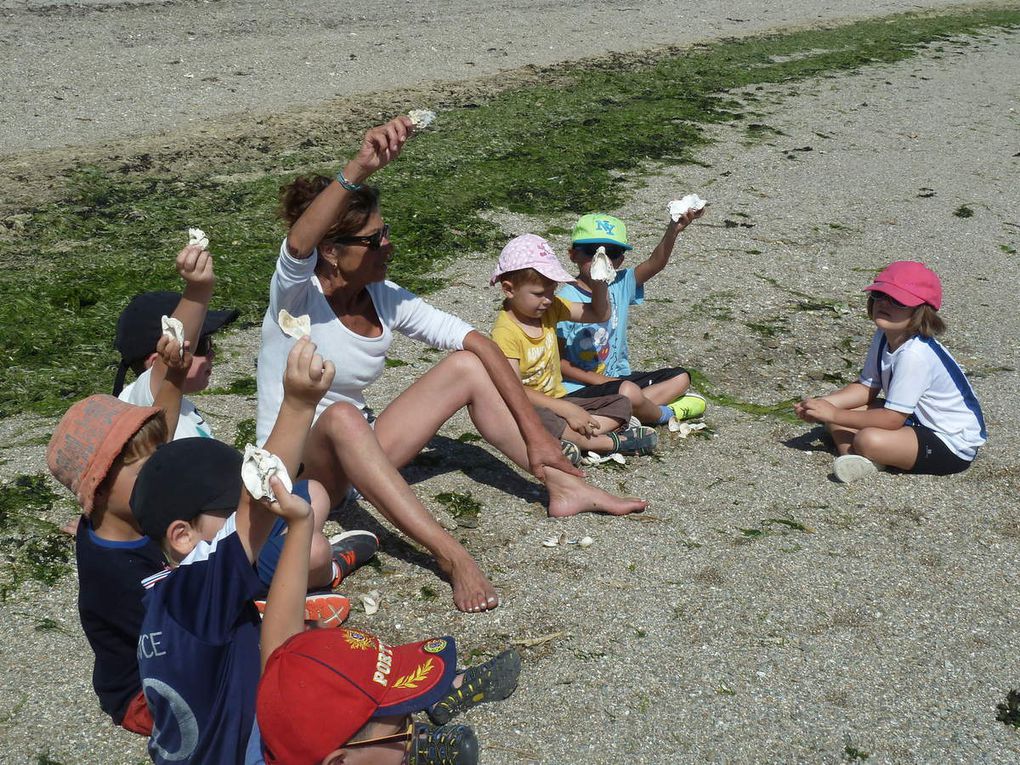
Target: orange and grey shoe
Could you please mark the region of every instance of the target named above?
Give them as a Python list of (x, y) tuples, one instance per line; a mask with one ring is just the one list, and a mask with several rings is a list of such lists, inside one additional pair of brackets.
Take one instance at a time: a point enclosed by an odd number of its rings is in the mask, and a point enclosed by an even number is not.
[[(310, 593), (305, 598), (304, 621), (309, 622), (315, 622), (319, 627), (324, 628), (338, 627), (348, 618), (350, 611), (350, 601), (344, 596), (332, 592)], [(256, 600), (255, 605), (261, 617), (265, 615), (266, 600)]]
[(330, 587), (335, 589), (348, 575), (374, 557), (379, 547), (379, 541), (374, 533), (364, 530), (351, 530), (335, 536), (329, 540), (332, 548), (333, 568), (333, 580)]
[(503, 700), (510, 696), (516, 689), (521, 668), (521, 657), (515, 649), (510, 649), (481, 664), (470, 668), (464, 672), (460, 687), (451, 688), (449, 693), (426, 711), (433, 723), (443, 725), (455, 716), (481, 703)]

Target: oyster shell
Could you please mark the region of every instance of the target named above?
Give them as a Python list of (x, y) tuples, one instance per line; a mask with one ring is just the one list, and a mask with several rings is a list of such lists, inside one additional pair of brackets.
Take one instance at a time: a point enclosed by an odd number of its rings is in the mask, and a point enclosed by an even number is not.
[(183, 323), (178, 319), (163, 315), (161, 319), (162, 334), (169, 337), (180, 345), (180, 357), (184, 358), (184, 330)]
[(381, 599), (381, 593), (377, 590), (372, 590), (371, 592), (361, 595), (360, 599), (366, 615), (372, 615), (378, 612)]
[(690, 211), (700, 211), (706, 206), (707, 201), (692, 193), (685, 195), (681, 200), (674, 200), (668, 203), (667, 208), (673, 222), (679, 221), (684, 215)]
[(203, 230), (199, 228), (188, 228), (188, 235), (189, 237), (188, 246), (197, 245), (207, 250), (209, 243), (209, 239)]
[(686, 438), (693, 432), (699, 431), (705, 428), (707, 424), (703, 423), (684, 421), (680, 421), (675, 416), (669, 419), (668, 427), (669, 431), (674, 433), (678, 433), (681, 438)]
[(577, 545), (581, 548), (586, 548), (591, 546), (594, 542), (593, 538), (589, 536), (585, 536), (577, 541)]
[(615, 452), (607, 455), (600, 455), (594, 452), (589, 451), (582, 459), (582, 464), (591, 466), (601, 464), (610, 461), (616, 462), (621, 465), (625, 465), (626, 461), (623, 455)]
[(282, 331), (292, 338), (299, 339), (303, 337), (310, 336), (310, 316), (307, 314), (297, 317), (293, 316), (285, 309), (281, 309), (278, 316), (278, 323)]
[(616, 278), (616, 271), (609, 258), (604, 247), (600, 246), (597, 250), (592, 262), (590, 272), (591, 278), (609, 284)]
[(415, 131), (421, 131), (428, 127), (436, 117), (436, 113), (430, 110), (416, 109), (408, 111), (408, 116), (411, 121)]
[(266, 498), (271, 502), (275, 502), (276, 498), (269, 486), (269, 479), (275, 475), (282, 481), (288, 492), (292, 490), (293, 485), (285, 466), (280, 458), (267, 451), (248, 444), (245, 448), (245, 452), (241, 469), (242, 481), (253, 498), (257, 500)]

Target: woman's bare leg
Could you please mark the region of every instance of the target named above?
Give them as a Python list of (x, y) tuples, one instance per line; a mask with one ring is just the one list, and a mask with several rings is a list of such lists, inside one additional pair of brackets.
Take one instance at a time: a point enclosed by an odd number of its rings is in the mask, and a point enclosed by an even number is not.
[(304, 452), (305, 467), (308, 477), (320, 481), (335, 503), (342, 499), (353, 478), (361, 492), (390, 522), (433, 554), (440, 568), (450, 579), (456, 606), (463, 611), (478, 612), (496, 607), (499, 602), (498, 594), (466, 549), (441, 527), (422, 505), (381, 448), (374, 432), (356, 407), (345, 404), (334, 404), (323, 413), (311, 430)]
[[(375, 425), (375, 433), (384, 452), (398, 468), (409, 462), (457, 410), (466, 405), (473, 422), (483, 438), (525, 471), (529, 471), (526, 446), (514, 419), (477, 357), (467, 352), (458, 352), (447, 357), (411, 385), (381, 413)], [(620, 515), (643, 510), (648, 504), (642, 500), (616, 497), (588, 484), (581, 478), (551, 468), (546, 470), (546, 486), (550, 494), (549, 515), (562, 516), (588, 511)]]

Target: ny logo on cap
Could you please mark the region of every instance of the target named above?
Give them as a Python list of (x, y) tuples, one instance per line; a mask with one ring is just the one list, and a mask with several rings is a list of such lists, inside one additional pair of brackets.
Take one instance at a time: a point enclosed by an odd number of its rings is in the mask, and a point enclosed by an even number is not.
[(604, 232), (610, 236), (614, 234), (615, 225), (606, 220), (596, 220), (596, 229)]

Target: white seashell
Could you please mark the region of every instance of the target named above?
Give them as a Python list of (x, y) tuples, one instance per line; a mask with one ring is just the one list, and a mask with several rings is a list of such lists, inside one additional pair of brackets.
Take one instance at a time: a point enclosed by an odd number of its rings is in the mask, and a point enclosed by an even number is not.
[(169, 337), (180, 345), (180, 357), (183, 358), (184, 354), (184, 330), (183, 323), (178, 319), (163, 315), (161, 319), (162, 334)]
[(378, 612), (381, 599), (381, 593), (377, 590), (372, 590), (370, 593), (361, 595), (360, 598), (366, 615), (372, 615)]
[(558, 539), (558, 544), (562, 546), (567, 544), (568, 538), (566, 532), (562, 532)]
[(310, 316), (307, 314), (297, 317), (293, 316), (285, 309), (281, 309), (278, 316), (278, 323), (282, 331), (292, 338), (299, 339), (303, 337), (310, 336)]
[(618, 463), (618, 464), (625, 465), (626, 461), (623, 455), (619, 453), (611, 453), (607, 458)]
[(578, 540), (577, 545), (582, 548), (586, 548), (591, 546), (594, 542), (593, 538), (589, 536), (585, 536)]
[(687, 213), (691, 211), (700, 211), (706, 206), (707, 201), (692, 193), (685, 195), (681, 200), (674, 200), (668, 203), (667, 208), (672, 220), (676, 222)]
[(253, 498), (257, 500), (267, 498), (271, 502), (275, 502), (276, 498), (269, 487), (269, 479), (275, 475), (282, 481), (288, 492), (292, 490), (293, 485), (285, 466), (280, 458), (267, 451), (248, 444), (245, 448), (245, 452), (241, 470), (242, 481)]
[(209, 239), (203, 230), (199, 228), (188, 228), (188, 234), (189, 238), (188, 245), (190, 246), (197, 245), (207, 250), (209, 243)]
[(557, 547), (559, 544), (559, 538), (555, 536), (551, 536), (542, 541), (542, 545), (546, 547)]
[(592, 262), (590, 270), (591, 278), (609, 284), (616, 278), (616, 271), (609, 258), (604, 247), (600, 246), (597, 250)]
[(706, 427), (706, 423), (701, 423), (685, 421), (679, 421), (676, 417), (672, 417), (669, 421), (668, 426), (669, 432), (678, 433), (682, 438), (686, 438), (693, 432), (700, 431)]
[(408, 116), (411, 121), (413, 126), (416, 131), (421, 131), (428, 127), (436, 117), (436, 113), (429, 110), (416, 109), (408, 111)]

